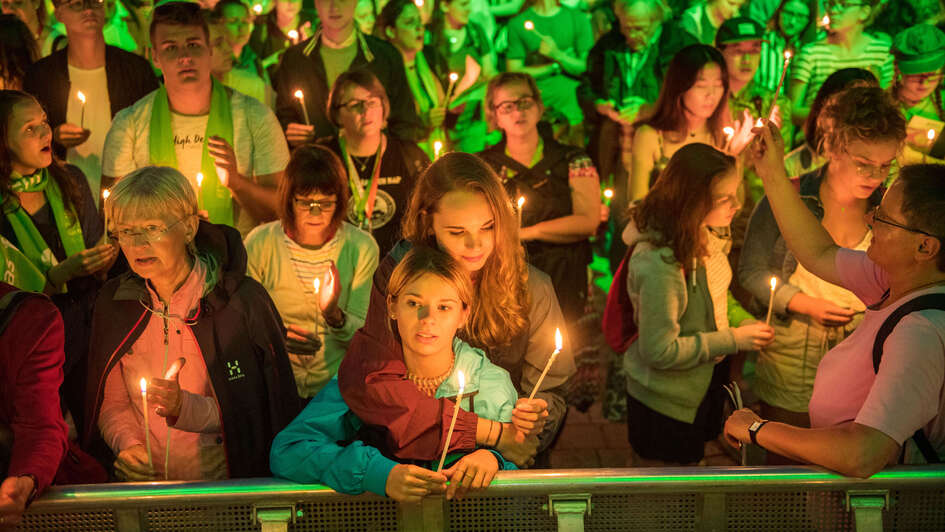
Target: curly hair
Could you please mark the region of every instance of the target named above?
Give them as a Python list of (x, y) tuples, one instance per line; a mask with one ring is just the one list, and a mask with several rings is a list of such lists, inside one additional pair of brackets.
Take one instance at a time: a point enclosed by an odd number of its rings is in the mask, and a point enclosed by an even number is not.
[(877, 87), (852, 87), (841, 92), (826, 103), (818, 118), (817, 126), (821, 133), (821, 142), (817, 149), (822, 154), (837, 153), (852, 142), (860, 141), (869, 142), (892, 141), (901, 144), (906, 136), (906, 121), (894, 100), (887, 92)]
[(415, 245), (437, 246), (433, 225), (433, 214), (437, 212), (440, 200), (449, 192), (460, 190), (481, 194), (490, 206), (494, 219), (495, 247), (481, 271), (467, 327), (467, 339), (470, 344), (487, 350), (508, 345), (514, 337), (527, 329), (529, 301), (527, 286), (528, 270), (517, 230), (518, 226), (511, 202), (502, 183), (490, 166), (475, 155), (458, 152), (451, 152), (434, 161), (420, 176), (412, 192), (402, 222), (403, 237)]

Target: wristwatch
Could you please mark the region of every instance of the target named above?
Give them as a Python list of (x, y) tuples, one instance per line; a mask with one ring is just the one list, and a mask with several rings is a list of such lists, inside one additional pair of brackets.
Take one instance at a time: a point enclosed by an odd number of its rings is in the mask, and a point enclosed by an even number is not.
[(757, 434), (763, 426), (769, 422), (768, 420), (762, 420), (760, 421), (756, 421), (751, 424), (748, 429), (749, 434), (750, 438), (752, 444), (758, 445), (757, 438)]

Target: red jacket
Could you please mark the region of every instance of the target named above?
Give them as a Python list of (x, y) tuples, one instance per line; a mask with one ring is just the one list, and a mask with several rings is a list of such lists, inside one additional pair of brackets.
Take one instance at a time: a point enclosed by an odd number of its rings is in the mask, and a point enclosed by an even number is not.
[[(59, 388), (63, 380), (64, 348), (64, 326), (57, 307), (45, 297), (35, 296), (24, 301), (0, 338), (0, 422), (9, 425), (13, 432), (14, 439), (8, 476), (34, 475), (36, 482), (37, 494), (42, 493), (51, 483), (67, 447), (67, 429), (60, 410)], [(0, 298), (17, 288), (0, 282)]]

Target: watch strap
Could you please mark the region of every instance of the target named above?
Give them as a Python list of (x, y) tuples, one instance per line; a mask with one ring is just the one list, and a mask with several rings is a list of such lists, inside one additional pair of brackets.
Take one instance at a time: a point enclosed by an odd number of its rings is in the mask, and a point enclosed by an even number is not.
[(762, 421), (753, 423), (749, 428), (749, 432), (750, 438), (752, 444), (758, 445), (757, 438), (757, 434), (765, 424), (769, 422), (767, 419)]

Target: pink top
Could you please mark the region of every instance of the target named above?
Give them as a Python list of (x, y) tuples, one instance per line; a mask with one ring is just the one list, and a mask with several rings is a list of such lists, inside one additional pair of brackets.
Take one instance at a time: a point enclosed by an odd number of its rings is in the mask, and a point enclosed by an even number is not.
[[(162, 378), (168, 366), (179, 357), (185, 358), (186, 363), (179, 373), (182, 401), (181, 411), (175, 425), (169, 429), (166, 419), (154, 413), (155, 405), (149, 403), (149, 426), (153, 465), (159, 474), (165, 470), (165, 445), (170, 431), (170, 454), (167, 478), (171, 480), (224, 479), (228, 477), (219, 410), (200, 348), (191, 329), (182, 319), (196, 312), (203, 293), (205, 281), (205, 267), (197, 260), (193, 269), (184, 283), (173, 295), (167, 310), (148, 282), (148, 288), (155, 311), (144, 331), (131, 348), (117, 363), (107, 377), (98, 425), (106, 442), (115, 453), (134, 445), (144, 443), (143, 408), (140, 379)], [(165, 321), (167, 325), (167, 349), (165, 349)], [(165, 319), (161, 312), (170, 316)]]
[[(923, 427), (932, 445), (941, 456), (945, 456), (945, 389), (945, 312), (928, 310), (910, 314), (902, 319), (887, 339), (878, 374), (874, 373), (872, 363), (872, 348), (879, 327), (896, 308), (920, 295), (945, 292), (945, 286), (938, 284), (906, 295), (881, 310), (867, 310), (863, 321), (851, 335), (827, 353), (819, 365), (809, 406), (812, 427), (826, 427), (853, 421), (880, 431), (902, 445), (918, 428)], [(835, 265), (842, 278), (842, 285), (868, 304), (880, 303), (888, 287), (888, 275), (863, 252), (843, 249), (838, 252)], [(905, 463), (923, 463), (921, 455), (913, 445), (908, 445)]]

